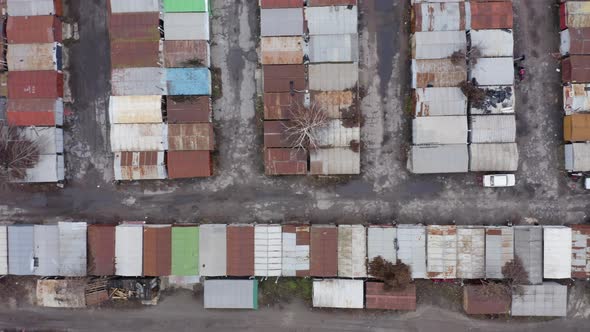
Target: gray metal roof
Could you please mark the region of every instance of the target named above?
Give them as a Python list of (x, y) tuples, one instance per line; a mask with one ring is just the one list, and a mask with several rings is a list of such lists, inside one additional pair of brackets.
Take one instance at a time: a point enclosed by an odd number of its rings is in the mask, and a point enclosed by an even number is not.
[(454, 52), (460, 51), (466, 54), (467, 43), (465, 31), (429, 31), (427, 32), (417, 32), (413, 34), (411, 38), (412, 52), (412, 58), (417, 59), (435, 59), (448, 58), (452, 56)]
[(466, 144), (468, 132), (467, 123), (467, 116), (434, 116), (432, 117), (419, 117), (412, 120), (412, 138), (413, 144)]
[(473, 144), (469, 145), (470, 162), (469, 163), (470, 171), (478, 172), (481, 171), (516, 171), (518, 168), (519, 155), (518, 154), (518, 148), (516, 143), (497, 143), (493, 144)]
[(352, 127), (345, 125), (344, 119), (332, 119), (327, 122), (327, 125), (318, 129), (317, 134), (318, 146), (323, 147), (350, 147), (352, 141), (360, 142), (360, 127)]
[(475, 78), (478, 84), (484, 86), (507, 85), (513, 85), (514, 81), (514, 76), (513, 57), (500, 57), (498, 58), (479, 58), (476, 64), (472, 66), (469, 77), (471, 79)]
[(127, 0), (123, 1), (119, 0), (110, 0), (111, 9), (112, 13), (127, 13), (150, 12), (156, 12), (160, 11), (160, 7), (159, 0)]
[(476, 47), (481, 53), (481, 57), (513, 57), (513, 45), (514, 43), (512, 30), (504, 29), (491, 29), (489, 30), (471, 30), (469, 33), (471, 37), (471, 48)]
[(397, 235), (398, 247), (397, 258), (405, 264), (409, 265), (411, 269), (412, 278), (426, 278), (426, 227), (421, 225), (401, 225), (397, 227)]
[(514, 239), (515, 255), (519, 257), (522, 261), (525, 269), (529, 276), (529, 282), (532, 284), (540, 284), (543, 280), (543, 265), (542, 261), (543, 257), (542, 242), (542, 236), (543, 232), (541, 227), (535, 226), (514, 226)]
[(52, 15), (56, 15), (56, 9), (54, 4), (54, 0), (7, 0), (7, 11), (8, 15), (13, 16), (31, 16)]
[(421, 6), (420, 10), (421, 16), (416, 18), (417, 21), (421, 23), (417, 28), (421, 31), (452, 31), (465, 30), (465, 28), (470, 26), (470, 21), (471, 17), (470, 13), (465, 13), (469, 10), (469, 6), (463, 6), (463, 4), (448, 2), (459, 2), (457, 1), (450, 0), (448, 1), (435, 1), (438, 3), (423, 3), (425, 2), (436, 2), (434, 1), (421, 1), (422, 3), (416, 6)]
[(326, 6), (324, 7), (306, 7), (305, 12), (309, 33), (311, 35), (344, 34), (356, 34), (358, 30), (358, 13), (357, 6), (353, 6), (349, 8), (346, 6)]
[(514, 259), (514, 233), (513, 228), (504, 226), (486, 226), (485, 260), (486, 274), (486, 278), (503, 279), (502, 267), (508, 262)]
[(199, 226), (199, 261), (200, 265), (199, 269), (201, 276), (224, 276), (227, 274), (226, 255), (227, 250), (226, 245), (226, 224), (208, 224)]
[(31, 225), (10, 225), (8, 228), (8, 250), (9, 274), (18, 275), (32, 275), (34, 271), (33, 256), (34, 258), (34, 227)]
[(565, 317), (567, 314), (567, 287), (554, 282), (546, 282), (540, 285), (523, 285), (523, 295), (513, 294), (512, 299), (512, 307), (511, 314), (514, 316), (561, 316)]
[(565, 152), (565, 170), (576, 172), (581, 171), (590, 171), (590, 143), (573, 143), (569, 144), (565, 144), (564, 148)]
[(486, 96), (480, 106), (472, 103), (470, 107), (470, 114), (474, 115), (495, 114), (506, 114), (515, 112), (515, 99), (513, 86), (487, 86), (482, 88)]
[(572, 268), (572, 230), (570, 227), (560, 226), (544, 226), (543, 229), (543, 247), (544, 255), (543, 260), (544, 278), (551, 279), (560, 279), (571, 278)]
[(63, 153), (63, 131), (61, 128), (51, 127), (20, 127), (19, 130), (20, 134), (25, 138), (35, 143), (36, 144), (40, 154), (59, 154)]
[(303, 35), (303, 29), (304, 25), (303, 16), (303, 8), (280, 8), (278, 9), (261, 9), (260, 16), (261, 37), (270, 36), (299, 36)]
[(367, 276), (366, 260), (367, 254), (367, 243), (366, 228), (362, 225), (338, 225), (338, 276), (348, 278), (363, 278)]
[(166, 40), (210, 40), (209, 21), (209, 13), (205, 12), (193, 12), (189, 13), (164, 13), (164, 31)]
[(311, 173), (315, 175), (326, 175), (349, 174), (360, 174), (360, 151), (354, 151), (349, 147), (335, 147), (333, 148), (321, 148), (310, 151), (310, 155)]
[(451, 145), (430, 145), (412, 146), (408, 160), (408, 168), (412, 173), (419, 174), (446, 173), (464, 173), (468, 172), (468, 149), (466, 144), (455, 144)]
[(467, 99), (460, 88), (452, 87), (440, 87), (436, 88), (419, 88), (415, 90), (416, 99), (415, 114), (416, 117), (429, 116), (442, 116), (467, 115)]
[(40, 276), (59, 276), (59, 263), (60, 259), (59, 254), (59, 234), (57, 225), (34, 225), (34, 253), (35, 261), (34, 274)]
[(367, 228), (367, 255), (369, 261), (379, 256), (388, 261), (395, 263), (397, 260), (396, 244), (397, 238), (397, 229), (393, 227), (371, 226)]
[(86, 276), (87, 272), (87, 226), (86, 222), (58, 222), (59, 236), (59, 252), (60, 262), (59, 271), (61, 276)]
[(514, 114), (508, 114), (504, 115), (475, 115), (470, 117), (470, 143), (510, 143), (515, 142), (516, 136), (516, 122)]
[(32, 183), (48, 183), (62, 181), (64, 178), (65, 167), (64, 166), (64, 159), (63, 155), (47, 154), (49, 155), (39, 155), (39, 159), (36, 165), (32, 168), (27, 169), (26, 172), (25, 178), (21, 180), (13, 180), (13, 182)]
[(144, 95), (167, 95), (166, 74), (166, 68), (146, 67), (141, 68), (121, 68), (113, 69), (111, 77), (112, 95), (119, 96)]
[(241, 280), (221, 279), (219, 280), (205, 280), (204, 285), (204, 307), (208, 309), (257, 309), (257, 294), (258, 288), (256, 279), (248, 280)]
[(358, 34), (339, 34), (337, 35), (311, 35), (309, 43), (309, 57), (311, 63), (340, 62), (358, 62)]
[(356, 88), (358, 80), (358, 63), (325, 63), (321, 64), (313, 64), (309, 65), (309, 90), (330, 91), (334, 91), (352, 89)]

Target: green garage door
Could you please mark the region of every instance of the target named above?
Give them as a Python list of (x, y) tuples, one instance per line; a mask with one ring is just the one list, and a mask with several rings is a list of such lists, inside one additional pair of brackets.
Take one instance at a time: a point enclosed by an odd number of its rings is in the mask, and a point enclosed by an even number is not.
[(165, 12), (169, 13), (178, 12), (208, 12), (208, 0), (163, 0)]
[(199, 228), (195, 226), (193, 227), (172, 227), (172, 275), (181, 276), (192, 276), (200, 274), (199, 273), (198, 265), (199, 267)]

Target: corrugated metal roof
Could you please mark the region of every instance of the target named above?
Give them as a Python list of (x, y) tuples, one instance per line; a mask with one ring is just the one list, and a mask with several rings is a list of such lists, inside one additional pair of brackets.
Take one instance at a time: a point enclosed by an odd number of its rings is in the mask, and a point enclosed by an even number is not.
[(457, 278), (470, 279), (474, 279), (485, 278), (485, 229), (482, 227), (477, 227), (459, 226), (457, 229)]
[(469, 6), (471, 18), (470, 27), (472, 29), (512, 29), (513, 25), (513, 16), (512, 1), (496, 2), (471, 2), (465, 6)]
[(255, 276), (281, 276), (282, 264), (282, 231), (280, 225), (255, 225), (254, 245), (255, 255), (254, 259)]
[(261, 37), (276, 36), (302, 36), (304, 31), (303, 30), (304, 27), (303, 8), (282, 8), (278, 9), (261, 9), (260, 14)]
[(151, 67), (159, 66), (161, 62), (162, 41), (129, 41), (125, 40), (123, 41), (111, 41), (111, 68)]
[(312, 105), (315, 104), (324, 109), (328, 117), (333, 119), (340, 118), (344, 118), (349, 119), (354, 118), (358, 118), (359, 114), (359, 111), (357, 103), (357, 94), (350, 90), (345, 91), (311, 91), (310, 96)]
[(260, 7), (263, 8), (302, 8), (305, 1), (301, 0), (260, 0)]
[(463, 307), (466, 313), (472, 315), (508, 314), (510, 311), (511, 299), (509, 294), (504, 294), (500, 293), (490, 296), (485, 293), (485, 286), (481, 285), (465, 285), (463, 288)]
[(251, 225), (227, 225), (227, 276), (254, 276), (254, 227)]
[(310, 238), (310, 263), (310, 275), (318, 277), (336, 277), (338, 273), (338, 231), (337, 227), (331, 225), (321, 226), (314, 226), (311, 227)]
[(200, 226), (199, 235), (199, 249), (200, 275), (205, 276), (225, 276), (227, 273), (227, 244), (226, 225), (220, 224), (206, 224)]
[(308, 155), (306, 151), (288, 148), (266, 148), (264, 153), (265, 163), (265, 175), (303, 175), (307, 174), (307, 161)]
[(209, 3), (208, 5), (209, 0), (194, 0), (190, 1), (182, 0), (164, 0), (162, 1), (165, 12), (207, 12), (209, 9)]
[(169, 124), (178, 123), (188, 123), (211, 122), (212, 115), (211, 100), (210, 96), (195, 96), (187, 97), (181, 96), (183, 97), (168, 97), (166, 106), (167, 118)]
[(470, 26), (470, 15), (466, 15), (466, 7), (464, 3), (437, 3), (425, 4), (417, 4), (412, 7), (414, 12), (412, 25), (413, 31), (453, 31), (466, 30), (466, 28)]
[(199, 274), (199, 262), (200, 234), (201, 228), (194, 226), (174, 226), (171, 230), (171, 274), (177, 276), (190, 276)]
[(508, 262), (514, 260), (514, 233), (512, 227), (498, 226), (486, 226), (486, 235), (485, 254), (486, 278), (503, 279), (502, 267)]
[(515, 256), (518, 256), (522, 260), (524, 267), (528, 274), (530, 284), (540, 284), (543, 280), (543, 270), (542, 229), (541, 227), (525, 226), (514, 226), (514, 246)]
[(321, 148), (310, 151), (310, 173), (313, 175), (327, 175), (350, 174), (360, 174), (360, 148), (353, 151), (354, 147), (337, 147), (335, 148)]
[(59, 255), (60, 259), (59, 272), (61, 276), (87, 276), (87, 222), (58, 222), (59, 238)]
[(511, 316), (561, 316), (565, 317), (567, 314), (567, 287), (553, 282), (546, 282), (540, 285), (522, 285), (523, 295), (520, 295), (515, 292), (512, 296), (512, 305)]
[(304, 277), (309, 275), (310, 265), (310, 227), (306, 225), (284, 225), (282, 228), (282, 276), (293, 276)]
[(427, 272), (428, 278), (437, 279), (452, 279), (456, 278), (457, 266), (457, 230), (455, 226), (449, 226), (429, 225), (427, 228)]
[(263, 125), (264, 131), (264, 146), (267, 148), (286, 148), (294, 146), (294, 137), (290, 135), (287, 131), (292, 122), (288, 121), (265, 121)]
[(484, 92), (486, 96), (479, 106), (472, 102), (470, 106), (470, 114), (474, 115), (493, 114), (500, 114), (515, 113), (515, 96), (513, 86), (489, 86), (485, 87), (480, 87)]
[(164, 60), (164, 64), (166, 68), (203, 66), (208, 67), (210, 66), (210, 46), (208, 42), (203, 40), (165, 40), (163, 44)]
[(109, 34), (111, 42), (114, 41), (131, 41), (135, 42), (142, 41), (149, 41), (158, 42), (160, 38), (159, 22), (160, 16), (158, 12), (148, 13), (150, 12), (139, 12), (135, 13), (113, 14), (109, 16)]
[(469, 163), (470, 171), (478, 172), (479, 171), (516, 171), (518, 168), (519, 157), (517, 143), (497, 143), (495, 144), (473, 144), (469, 145), (470, 162)]
[(62, 308), (86, 308), (85, 290), (88, 282), (84, 279), (66, 279), (58, 280), (46, 279), (44, 280), (37, 280), (36, 289), (36, 305), (43, 307)]
[(590, 84), (568, 84), (563, 87), (563, 96), (564, 108), (566, 115), (570, 115), (570, 114), (586, 112), (590, 111)]
[(22, 98), (48, 98), (55, 99), (59, 97), (63, 97), (63, 74), (53, 71), (8, 71), (8, 97), (17, 99)]
[(171, 151), (198, 150), (214, 150), (214, 138), (213, 127), (211, 123), (195, 123), (191, 124), (168, 124), (168, 149)]
[(143, 224), (122, 224), (117, 226), (116, 227), (115, 234), (116, 238), (115, 245), (115, 263), (116, 275), (123, 276), (141, 276), (143, 271), (142, 267), (143, 257)]
[(264, 92), (291, 92), (292, 89), (297, 90), (306, 90), (306, 84), (305, 80), (306, 74), (306, 67), (303, 65), (267, 65), (263, 67), (263, 78)]
[(209, 21), (209, 13), (164, 13), (164, 32), (166, 40), (210, 40)]
[(274, 120), (291, 119), (293, 110), (304, 105), (304, 94), (298, 93), (280, 92), (282, 93), (264, 93), (264, 120)]
[(451, 59), (441, 59), (419, 60), (412, 59), (412, 88), (441, 87), (455, 87), (467, 79), (467, 71), (466, 64), (461, 64), (457, 65), (452, 63)]
[(364, 306), (364, 280), (331, 279), (325, 280), (313, 280), (313, 307), (328, 308), (339, 308), (362, 309)]
[(119, 96), (144, 95), (167, 95), (168, 93), (166, 82), (166, 68), (145, 67), (147, 68), (123, 68), (113, 69), (111, 77), (112, 95)]
[(571, 172), (586, 171), (590, 171), (590, 144), (586, 143), (574, 143), (570, 144), (566, 144), (564, 147), (565, 153), (565, 169)]
[(227, 279), (223, 280), (204, 280), (204, 307), (207, 309), (258, 309), (258, 282), (256, 279), (250, 280), (236, 280)]
[(451, 87), (445, 88), (419, 88), (415, 90), (415, 101), (416, 99), (415, 114), (416, 117), (429, 116), (442, 116), (467, 115), (467, 98), (459, 88)]
[(419, 174), (446, 173), (465, 173), (468, 171), (469, 163), (468, 148), (466, 144), (454, 144), (452, 145), (434, 145), (412, 146), (408, 160), (407, 167), (412, 173)]
[(585, 279), (590, 277), (590, 225), (572, 225), (572, 269), (571, 273), (573, 278)]
[(61, 23), (56, 16), (22, 16), (21, 17), (11, 16), (7, 17), (6, 30), (7, 43), (11, 44), (20, 44), (43, 43), (62, 42), (62, 28)]
[(410, 40), (412, 47), (412, 59), (434, 59), (449, 58), (456, 52), (467, 53), (467, 41), (465, 31), (428, 31), (426, 32), (417, 32), (412, 35)]
[(10, 225), (7, 227), (8, 233), (8, 273), (15, 275), (32, 275), (34, 272), (34, 227), (31, 225)]
[(61, 5), (59, 1), (51, 0), (7, 0), (7, 12), (9, 16), (28, 16), (51, 15), (60, 15), (61, 13), (60, 9)]
[(63, 125), (63, 100), (60, 98), (56, 99), (9, 99), (8, 102), (6, 112), (6, 117), (9, 124), (16, 126), (59, 126)]
[(64, 152), (63, 141), (63, 131), (61, 128), (51, 127), (19, 127), (18, 131), (22, 138), (34, 143), (37, 147), (39, 154), (60, 154)]
[(412, 138), (413, 144), (466, 144), (468, 132), (467, 123), (467, 116), (436, 116), (434, 117), (419, 117), (412, 120)]
[(167, 154), (167, 162), (169, 177), (171, 179), (185, 178), (202, 177), (207, 177), (213, 175), (211, 155), (210, 151), (169, 151)]
[(547, 279), (560, 279), (571, 278), (572, 254), (572, 232), (571, 228), (562, 226), (543, 226), (543, 237), (544, 241), (543, 250), (544, 253), (543, 258), (543, 277)]
[(309, 42), (309, 59), (311, 63), (340, 62), (357, 62), (359, 57), (358, 52), (358, 34), (339, 34), (337, 35), (311, 35)]
[(348, 126), (346, 120), (338, 119), (333, 119), (328, 121), (327, 125), (324, 127), (318, 128), (317, 137), (319, 147), (350, 147), (360, 142), (360, 127), (352, 127)]
[(312, 64), (308, 66), (309, 74), (309, 89), (312, 90), (329, 91), (355, 89), (357, 87), (358, 77), (358, 63), (331, 63), (327, 64)]
[(470, 117), (470, 138), (472, 143), (510, 143), (515, 142), (516, 136), (516, 124), (515, 117), (512, 113), (505, 115), (474, 115)]
[(88, 274), (100, 276), (107, 275), (115, 275), (115, 267), (114, 263), (115, 259), (115, 225), (89, 225), (87, 230), (88, 248)]
[(61, 70), (62, 68), (61, 60), (62, 54), (62, 48), (60, 44), (56, 43), (44, 43), (40, 44), (8, 44), (6, 58), (9, 71), (32, 71), (55, 70)]
[(110, 3), (111, 13), (120, 13), (143, 12), (156, 12), (160, 11), (160, 5), (159, 0), (128, 0), (124, 1), (118, 0), (111, 0)]
[(397, 258), (403, 263), (407, 265), (411, 268), (412, 278), (417, 279), (421, 279), (426, 278), (426, 230), (425, 226), (417, 225), (399, 225), (397, 228), (397, 239), (398, 247)]
[(566, 26), (570, 28), (577, 28), (590, 27), (590, 4), (583, 1), (569, 1), (563, 5), (565, 5), (566, 15)]
[(560, 51), (562, 55), (573, 55), (590, 54), (590, 28), (570, 28), (560, 32), (561, 41), (560, 46)]
[(164, 153), (163, 151), (151, 151), (149, 152), (115, 152), (114, 169), (114, 175), (116, 180), (138, 180), (163, 179), (167, 178)]
[(304, 45), (303, 37), (299, 36), (293, 37), (265, 37), (261, 38), (261, 64), (265, 65), (282, 64), (302, 64), (304, 55), (303, 45)]
[(305, 15), (309, 32), (309, 35), (325, 35), (348, 34), (357, 34), (358, 18), (358, 10), (356, 6), (349, 7), (345, 6), (328, 6), (326, 7), (307, 7), (305, 10)]
[(34, 274), (40, 276), (56, 276), (60, 275), (59, 270), (60, 263), (59, 242), (59, 234), (57, 225), (34, 225)]
[(166, 276), (171, 275), (171, 225), (145, 225), (143, 231), (143, 276)]
[(126, 123), (130, 124), (137, 123), (162, 123), (162, 97), (158, 95), (156, 96), (111, 96), (109, 100), (109, 117), (110, 123)]
[(378, 256), (380, 256), (384, 259), (395, 264), (397, 261), (397, 252), (396, 248), (397, 238), (397, 229), (393, 227), (381, 226), (369, 226), (367, 229), (367, 255), (369, 262)]
[(208, 68), (166, 68), (166, 78), (167, 90), (169, 95), (211, 95), (211, 75)]
[(482, 86), (497, 85), (513, 85), (514, 81), (514, 76), (513, 57), (500, 57), (498, 58), (479, 58), (476, 64), (472, 65), (469, 79), (476, 79), (477, 83)]
[(471, 39), (471, 47), (478, 49), (482, 57), (513, 57), (514, 51), (513, 52), (514, 44), (513, 31), (508, 29), (503, 29), (499, 30), (495, 29), (493, 30), (472, 30), (469, 32)]
[(7, 226), (5, 225), (0, 225), (0, 275), (4, 275), (8, 274), (8, 239)]
[(365, 227), (361, 225), (338, 225), (338, 277), (357, 278), (363, 278), (367, 276), (366, 259), (367, 255), (366, 234)]
[(416, 285), (414, 284), (408, 285), (404, 290), (384, 290), (384, 283), (378, 282), (370, 282), (366, 281), (366, 291), (365, 300), (367, 309), (403, 310), (414, 311), (416, 310)]
[(573, 142), (576, 141), (590, 141), (590, 114), (574, 114), (572, 115), (568, 115), (564, 117), (563, 124), (564, 140)]
[(56, 155), (53, 154), (49, 155), (39, 155), (39, 159), (36, 165), (32, 168), (27, 169), (25, 177), (22, 180), (12, 179), (12, 182), (37, 183), (45, 183), (56, 182), (64, 180), (64, 174), (65, 170), (64, 163), (64, 159), (63, 155)]
[(128, 151), (134, 152), (139, 151), (163, 151), (168, 149), (167, 138), (168, 126), (164, 123), (157, 124), (111, 124), (111, 148), (113, 152)]
[(562, 83), (581, 83), (590, 82), (590, 55), (573, 55), (562, 60)]

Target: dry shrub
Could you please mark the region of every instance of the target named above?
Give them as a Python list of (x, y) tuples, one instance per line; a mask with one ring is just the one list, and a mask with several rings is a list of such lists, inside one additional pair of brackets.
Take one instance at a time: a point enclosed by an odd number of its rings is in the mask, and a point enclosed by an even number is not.
[(476, 107), (480, 107), (484, 102), (486, 97), (486, 93), (484, 89), (479, 88), (477, 85), (477, 81), (473, 80), (472, 82), (468, 81), (462, 81), (459, 86), (464, 95), (470, 100), (472, 106)]
[(467, 55), (468, 61), (469, 61), (471, 65), (473, 65), (477, 64), (478, 61), (481, 56), (481, 52), (478, 47), (474, 47), (476, 46), (472, 47), (471, 47)]
[(384, 290), (404, 290), (412, 281), (410, 267), (398, 260), (396, 264), (383, 259), (380, 255), (369, 262), (369, 274), (378, 279), (384, 281)]
[(454, 51), (450, 58), (452, 63), (455, 65), (462, 65), (466, 64), (467, 59), (466, 54), (462, 51)]
[(4, 121), (0, 121), (0, 185), (6, 185), (11, 179), (16, 180), (20, 180), (24, 178), (26, 174), (26, 169), (34, 167), (37, 163), (39, 159), (39, 150), (37, 144), (25, 138), (16, 127), (7, 125)]
[(508, 286), (512, 288), (514, 292), (518, 294), (522, 294), (523, 290), (521, 285), (529, 283), (529, 277), (528, 273), (525, 269), (522, 261), (519, 256), (515, 256), (514, 259), (506, 263), (502, 268), (502, 273)]
[(510, 287), (505, 284), (501, 283), (483, 281), (482, 286), (478, 288), (479, 295), (488, 298), (496, 298), (500, 297), (504, 298), (512, 296), (511, 295)]
[(317, 103), (313, 103), (309, 109), (298, 105), (292, 109), (292, 116), (285, 126), (285, 130), (287, 137), (287, 141), (293, 142), (293, 149), (313, 150), (318, 148), (319, 140), (319, 131), (328, 125), (329, 119), (326, 111)]

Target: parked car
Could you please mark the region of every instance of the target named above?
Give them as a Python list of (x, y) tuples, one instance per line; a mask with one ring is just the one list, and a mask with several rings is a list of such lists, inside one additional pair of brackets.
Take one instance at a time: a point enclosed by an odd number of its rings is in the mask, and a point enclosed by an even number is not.
[(490, 175), (485, 175), (483, 178), (483, 186), (486, 187), (510, 187), (515, 185), (515, 175), (513, 174), (492, 174)]

